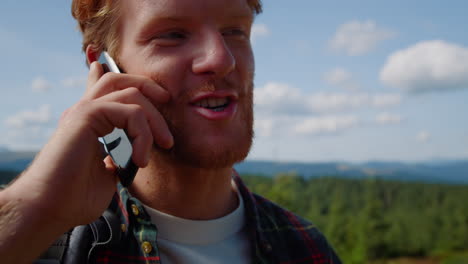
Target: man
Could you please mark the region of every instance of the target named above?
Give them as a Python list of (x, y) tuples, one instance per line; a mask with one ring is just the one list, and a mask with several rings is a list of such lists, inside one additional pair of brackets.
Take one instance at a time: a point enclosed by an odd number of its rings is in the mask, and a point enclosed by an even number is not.
[[(233, 165), (246, 157), (252, 142), (252, 103), (254, 60), (250, 43), (250, 31), (255, 15), (261, 11), (261, 3), (255, 0), (129, 0), (113, 1), (73, 0), (72, 11), (83, 33), (85, 54), (90, 67), (86, 92), (82, 99), (63, 114), (56, 132), (31, 165), (13, 184), (0, 193), (0, 252), (2, 263), (27, 263), (37, 258), (52, 241), (71, 228), (95, 221), (108, 206), (119, 222), (119, 231), (106, 226), (114, 243), (99, 242), (99, 230), (93, 225), (94, 241), (80, 254), (92, 263), (341, 263), (322, 235), (312, 225), (266, 200), (249, 192), (232, 169)], [(133, 140), (133, 160), (140, 169), (133, 183), (128, 189), (117, 183), (116, 169), (109, 157), (102, 161), (101, 147), (97, 139), (111, 132), (114, 127), (124, 128)], [(104, 49), (111, 54), (125, 74), (105, 73), (96, 59)]]

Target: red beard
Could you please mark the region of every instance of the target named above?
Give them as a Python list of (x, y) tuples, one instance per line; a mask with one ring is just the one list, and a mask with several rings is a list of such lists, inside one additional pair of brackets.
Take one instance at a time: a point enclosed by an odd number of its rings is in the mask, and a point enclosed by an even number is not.
[[(174, 146), (169, 150), (165, 150), (156, 146), (155, 154), (175, 164), (181, 164), (196, 168), (211, 169), (226, 168), (231, 167), (236, 163), (245, 159), (250, 151), (254, 134), (253, 129), (253, 83), (251, 82), (239, 92), (237, 113), (233, 120), (230, 120), (229, 129), (222, 135), (223, 141), (214, 143), (208, 142), (203, 142), (194, 137), (193, 132), (199, 135), (203, 135), (203, 131), (198, 127), (187, 127), (184, 119), (184, 115), (177, 111), (176, 107), (187, 103), (190, 99), (192, 94), (201, 90), (208, 91), (216, 90), (215, 84), (209, 83), (196, 90), (190, 90), (181, 95), (179, 100), (175, 100), (171, 105), (158, 108), (165, 119), (174, 138)], [(228, 88), (236, 89), (228, 84)]]

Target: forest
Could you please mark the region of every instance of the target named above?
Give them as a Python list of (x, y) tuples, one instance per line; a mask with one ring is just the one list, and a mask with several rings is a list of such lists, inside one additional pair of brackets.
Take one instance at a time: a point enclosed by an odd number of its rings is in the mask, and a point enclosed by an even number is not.
[(344, 263), (354, 264), (371, 263), (387, 263), (468, 264), (468, 185), (455, 185), (389, 181), (380, 179), (376, 177), (363, 179), (348, 179), (333, 177), (306, 178), (293, 174), (279, 174), (273, 177), (257, 175), (245, 175), (241, 176), (251, 190), (283, 206), (315, 224), (333, 246)]
[[(245, 174), (241, 176), (251, 191), (255, 192), (292, 211), (313, 223), (328, 239), (344, 263), (357, 264), (468, 264), (468, 185), (456, 185), (414, 182), (407, 182), (383, 180), (376, 177), (361, 179), (349, 179), (337, 177), (328, 177), (308, 178), (294, 174), (278, 174), (274, 176)], [(19, 173), (11, 171), (0, 171), (0, 185), (7, 183)]]

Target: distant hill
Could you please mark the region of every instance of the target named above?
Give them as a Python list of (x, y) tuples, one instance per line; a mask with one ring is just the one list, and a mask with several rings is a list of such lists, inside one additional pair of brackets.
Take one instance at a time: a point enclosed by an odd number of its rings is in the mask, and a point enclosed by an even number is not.
[[(468, 160), (435, 160), (417, 163), (391, 162), (372, 161), (364, 163), (330, 162), (310, 163), (286, 162), (257, 161), (248, 160), (234, 166), (240, 174), (260, 174), (268, 176), (280, 173), (295, 173), (304, 177), (333, 176), (348, 178), (377, 177), (394, 180), (463, 184), (468, 184)], [(36, 154), (35, 152), (22, 152), (0, 151), (0, 170), (19, 172), (24, 170), (33, 159)]]
[(0, 153), (3, 152), (8, 152), (9, 150), (7, 147), (0, 145)]
[(1, 151), (0, 154), (0, 170), (19, 171), (23, 171), (33, 159), (36, 154), (36, 152), (21, 152), (5, 151)]
[(312, 163), (279, 162), (263, 161), (246, 161), (235, 166), (238, 172), (242, 174), (253, 174), (274, 175), (280, 173), (295, 173), (306, 178), (324, 176), (336, 176), (348, 178), (379, 177), (392, 180), (407, 181), (432, 182), (443, 183), (468, 184), (468, 160), (419, 163), (385, 162), (349, 163), (342, 162)]

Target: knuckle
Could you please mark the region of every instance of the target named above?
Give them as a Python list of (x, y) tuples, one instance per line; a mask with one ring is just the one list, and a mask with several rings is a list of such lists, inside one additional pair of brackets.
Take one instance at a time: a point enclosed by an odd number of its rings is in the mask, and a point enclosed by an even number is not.
[(68, 115), (72, 113), (81, 113), (90, 109), (90, 102), (86, 100), (81, 100), (76, 103), (76, 104), (72, 106), (68, 109), (66, 111), (66, 115)]
[(134, 97), (139, 97), (141, 96), (141, 92), (137, 88), (133, 87), (130, 87), (126, 89), (127, 96)]
[(133, 116), (139, 117), (140, 116), (144, 116), (144, 112), (143, 108), (139, 105), (133, 104), (134, 105), (129, 105), (130, 110), (130, 114)]
[(154, 140), (154, 138), (149, 128), (147, 131), (147, 137), (148, 141), (152, 143)]
[(118, 75), (117, 73), (109, 72), (108, 72), (104, 74), (103, 75), (101, 78), (102, 82), (108, 84), (106, 83), (111, 83), (117, 81), (119, 76)]
[(69, 108), (68, 108), (63, 112), (62, 113), (60, 119), (61, 120), (67, 117), (69, 113), (72, 109), (71, 107)]
[(61, 117), (59, 121), (61, 125), (63, 125), (67, 126), (75, 124), (76, 125), (84, 122), (84, 123), (88, 122), (90, 118), (96, 110), (94, 105), (89, 101), (83, 100), (81, 100), (63, 112)]

